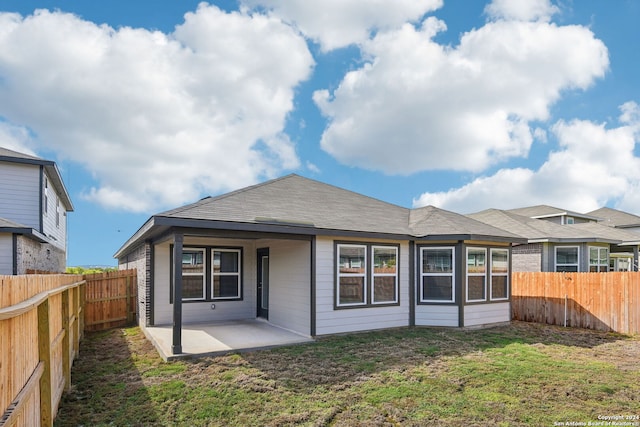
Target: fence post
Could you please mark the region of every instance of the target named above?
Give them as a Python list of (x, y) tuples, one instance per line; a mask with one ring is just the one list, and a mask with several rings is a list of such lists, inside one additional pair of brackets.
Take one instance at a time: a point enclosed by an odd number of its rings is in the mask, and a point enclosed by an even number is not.
[(49, 427), (53, 426), (52, 407), (51, 367), (51, 344), (49, 318), (49, 298), (48, 298), (38, 305), (38, 348), (40, 361), (43, 362), (44, 370), (40, 380), (40, 404), (41, 426), (45, 427)]
[[(87, 281), (85, 280), (79, 287), (79, 328), (80, 334), (79, 339), (84, 337), (85, 329), (86, 300), (86, 293)], [(83, 276), (83, 279), (86, 279), (86, 276)]]
[(69, 321), (70, 313), (69, 289), (62, 292), (62, 328), (64, 332), (62, 339), (62, 359), (63, 377), (65, 382), (64, 389), (66, 392), (70, 389), (71, 378), (70, 357), (71, 348), (73, 344), (70, 340), (70, 325)]

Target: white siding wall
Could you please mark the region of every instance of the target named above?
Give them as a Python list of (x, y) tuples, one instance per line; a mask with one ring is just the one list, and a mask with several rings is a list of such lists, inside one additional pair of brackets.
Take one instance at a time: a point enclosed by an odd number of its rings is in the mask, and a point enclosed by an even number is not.
[[(399, 290), (400, 306), (395, 306), (358, 308), (334, 310), (335, 297), (334, 290), (334, 273), (336, 266), (334, 258), (334, 239), (329, 237), (318, 237), (316, 243), (316, 334), (320, 335), (406, 326), (409, 324), (409, 251), (407, 242), (360, 239), (359, 242), (396, 244), (400, 242), (399, 277)], [(348, 239), (336, 239), (342, 241)]]
[(501, 302), (503, 303), (469, 305), (464, 307), (464, 327), (473, 326), (488, 325), (498, 323), (509, 322), (511, 318), (510, 302)]
[[(184, 247), (191, 245), (200, 244), (209, 246), (232, 247), (243, 247), (242, 277), (243, 283), (243, 301), (187, 302), (182, 304), (183, 323), (210, 322), (256, 318), (256, 263), (255, 254), (256, 248), (253, 241), (212, 239), (185, 239)], [(164, 243), (155, 247), (154, 258), (155, 262), (154, 271), (155, 287), (154, 292), (154, 320), (156, 325), (171, 324), (173, 320), (173, 306), (170, 302), (170, 243)], [(215, 304), (215, 309), (211, 310), (211, 304)]]
[(269, 247), (269, 284), (270, 288), (269, 305), (269, 321), (274, 324), (297, 332), (306, 335), (310, 335), (310, 284), (311, 280), (310, 251), (310, 241), (274, 240), (268, 241), (260, 241), (256, 244), (257, 248)]
[(417, 305), (415, 312), (416, 319), (415, 322), (416, 326), (426, 326), (449, 327), (459, 327), (459, 307), (450, 305)]
[[(63, 203), (59, 200), (59, 196), (56, 190), (53, 186), (46, 173), (45, 176), (48, 181), (48, 187), (45, 191), (48, 197), (43, 197), (43, 205), (46, 200), (47, 206), (46, 214), (43, 213), (43, 232), (45, 235), (50, 237), (51, 244), (64, 250), (66, 249), (66, 239), (67, 217), (65, 208)], [(58, 212), (59, 218), (57, 222), (57, 214)]]
[(33, 165), (27, 165), (4, 162), (0, 162), (0, 217), (28, 226), (37, 230), (40, 230), (40, 170), (39, 166)]
[(13, 275), (13, 241), (12, 234), (6, 233), (0, 233), (0, 275)]

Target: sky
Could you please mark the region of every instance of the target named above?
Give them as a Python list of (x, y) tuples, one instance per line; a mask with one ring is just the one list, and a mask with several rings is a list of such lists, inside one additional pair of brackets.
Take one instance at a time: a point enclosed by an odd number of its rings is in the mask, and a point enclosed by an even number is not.
[(606, 206), (640, 215), (640, 2), (633, 0), (306, 0), (172, 1), (0, 0), (0, 146), (56, 161), (76, 209), (68, 215), (68, 265), (116, 265), (113, 254), (153, 214), (270, 179), (294, 173), (406, 207), (431, 205), (461, 213), (544, 204), (585, 213)]

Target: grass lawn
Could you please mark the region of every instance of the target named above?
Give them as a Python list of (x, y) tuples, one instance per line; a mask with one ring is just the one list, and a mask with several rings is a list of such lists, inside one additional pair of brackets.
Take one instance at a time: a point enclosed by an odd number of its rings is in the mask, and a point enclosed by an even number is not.
[(55, 425), (182, 425), (243, 426), (324, 425), (481, 426), (487, 425), (510, 426), (526, 425), (547, 426), (603, 422), (602, 417), (619, 416), (629, 417), (629, 425), (640, 425), (640, 400), (640, 338), (527, 323), (515, 322), (509, 326), (469, 331), (421, 328), (403, 329), (321, 338), (315, 343), (254, 352), (164, 363), (138, 328), (120, 329), (87, 335), (81, 345), (80, 357), (72, 369), (73, 387), (63, 398)]

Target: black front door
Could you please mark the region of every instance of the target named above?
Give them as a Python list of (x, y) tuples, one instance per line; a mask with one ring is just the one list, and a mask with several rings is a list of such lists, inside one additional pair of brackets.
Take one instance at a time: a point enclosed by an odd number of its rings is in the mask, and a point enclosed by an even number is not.
[(269, 297), (269, 248), (262, 248), (257, 251), (257, 307), (257, 316), (268, 319)]

